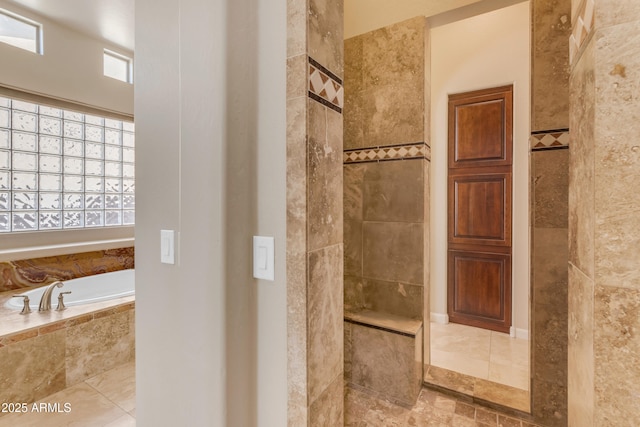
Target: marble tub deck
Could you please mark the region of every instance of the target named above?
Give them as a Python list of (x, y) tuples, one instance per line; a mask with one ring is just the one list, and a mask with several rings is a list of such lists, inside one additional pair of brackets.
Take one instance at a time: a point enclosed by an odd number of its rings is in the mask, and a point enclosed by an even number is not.
[(113, 309), (124, 304), (135, 302), (135, 296), (129, 296), (101, 302), (68, 307), (62, 311), (55, 311), (56, 302), (52, 302), (52, 310), (45, 312), (39, 312), (35, 310), (30, 313), (22, 316), (18, 310), (11, 310), (4, 307), (5, 302), (14, 295), (20, 294), (20, 290), (15, 290), (0, 293), (0, 347), (4, 345), (6, 340), (15, 340), (19, 338), (24, 334), (30, 335), (25, 338), (49, 332), (51, 328), (58, 326), (62, 328), (66, 322), (73, 320), (92, 313)]

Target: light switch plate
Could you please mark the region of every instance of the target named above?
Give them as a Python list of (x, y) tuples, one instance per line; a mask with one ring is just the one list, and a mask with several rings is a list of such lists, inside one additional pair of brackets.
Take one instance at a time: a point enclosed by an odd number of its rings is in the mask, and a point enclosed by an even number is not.
[(274, 281), (274, 237), (257, 236), (253, 236), (253, 277), (259, 279)]
[(170, 264), (175, 264), (175, 247), (174, 230), (161, 230), (161, 263)]

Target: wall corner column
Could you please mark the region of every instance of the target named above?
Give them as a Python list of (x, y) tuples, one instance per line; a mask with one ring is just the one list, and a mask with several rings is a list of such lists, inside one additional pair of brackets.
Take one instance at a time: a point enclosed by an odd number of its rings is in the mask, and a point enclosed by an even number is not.
[(344, 105), (343, 72), (343, 2), (339, 0), (289, 0), (287, 8), (287, 242), (288, 416), (288, 425), (292, 427), (309, 426), (342, 425), (344, 417), (343, 310), (343, 249), (342, 152), (343, 137), (342, 112)]
[(640, 151), (638, 141), (640, 106), (636, 95), (640, 89), (640, 7), (636, 0), (572, 0), (573, 32), (570, 39), (571, 65), (571, 107), (572, 145), (570, 165), (569, 238), (569, 426), (603, 426), (640, 425), (638, 398), (640, 391), (640, 337), (634, 331), (640, 330), (640, 239), (637, 234), (640, 229), (640, 199), (637, 193), (637, 183), (640, 178)]
[(530, 145), (530, 196), (531, 280), (530, 296), (531, 304), (530, 331), (531, 349), (531, 408), (534, 419), (541, 424), (552, 426), (567, 426), (567, 360), (568, 242), (569, 134), (569, 53), (567, 47), (571, 29), (571, 13), (570, 0), (531, 0), (532, 29), (531, 46), (532, 61), (531, 84), (532, 107)]

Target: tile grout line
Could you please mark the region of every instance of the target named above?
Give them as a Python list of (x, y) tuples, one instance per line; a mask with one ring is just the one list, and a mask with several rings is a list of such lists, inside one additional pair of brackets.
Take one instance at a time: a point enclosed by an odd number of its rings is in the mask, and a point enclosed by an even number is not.
[[(128, 411), (121, 406), (116, 402), (110, 398), (97, 388), (89, 383), (88, 381), (94, 378), (116, 369), (121, 366), (117, 366), (108, 371), (104, 372), (100, 374), (97, 374), (91, 377), (84, 380), (83, 383), (84, 383), (106, 399), (114, 405), (124, 413), (123, 415), (126, 414), (133, 417), (134, 418), (130, 413), (130, 411)], [(132, 410), (131, 411), (135, 410), (135, 406)]]
[[(489, 334), (483, 334), (485, 343), (487, 343), (486, 339), (489, 339), (488, 343), (489, 357), (486, 361), (487, 372), (486, 377), (483, 375), (476, 375), (475, 377), (483, 380), (492, 381), (507, 386), (513, 387), (526, 392), (530, 392), (530, 387), (526, 386), (523, 387), (506, 381), (498, 380), (492, 380), (490, 375), (492, 368), (503, 366), (500, 362), (492, 362), (491, 359), (492, 353), (498, 350), (498, 346), (493, 344), (500, 344), (496, 341), (502, 340), (502, 334), (494, 331), (485, 331)], [(518, 369), (524, 366), (528, 372), (530, 368), (527, 363), (523, 364), (518, 364), (514, 363), (513, 352), (509, 352), (509, 357), (510, 363), (504, 366), (510, 369)], [(441, 336), (456, 336), (456, 334), (445, 333)], [(453, 370), (455, 372), (460, 372), (451, 366), (445, 369)], [(510, 350), (513, 350), (513, 343), (509, 340)], [(448, 352), (449, 351), (437, 348), (435, 350)], [(453, 354), (459, 354), (459, 352), (452, 351)], [(440, 325), (445, 327), (448, 325)], [(431, 323), (432, 327), (435, 324)]]
[(494, 331), (491, 331), (489, 335), (489, 357), (488, 364), (487, 381), (491, 381), (490, 377), (491, 371), (491, 363), (492, 365), (491, 359), (493, 348), (493, 341)]
[(111, 399), (94, 386), (87, 382), (90, 379), (96, 377), (94, 376), (82, 382), (91, 388), (114, 405), (124, 413), (121, 416), (125, 414), (130, 415), (128, 411), (127, 411), (118, 404)]

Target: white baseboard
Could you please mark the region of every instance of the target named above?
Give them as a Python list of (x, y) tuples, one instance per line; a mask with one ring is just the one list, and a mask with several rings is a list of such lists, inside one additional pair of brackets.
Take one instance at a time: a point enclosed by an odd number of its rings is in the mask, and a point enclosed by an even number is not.
[(448, 324), (449, 322), (449, 318), (448, 314), (444, 313), (437, 313), (431, 312), (430, 315), (430, 321), (434, 323), (441, 324)]
[(528, 340), (529, 338), (529, 331), (526, 329), (516, 328), (512, 326), (511, 328), (510, 326), (510, 336), (513, 338)]

